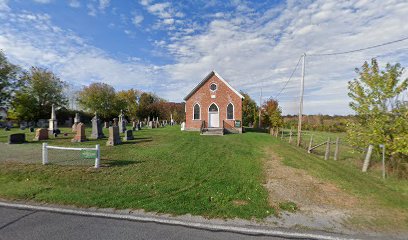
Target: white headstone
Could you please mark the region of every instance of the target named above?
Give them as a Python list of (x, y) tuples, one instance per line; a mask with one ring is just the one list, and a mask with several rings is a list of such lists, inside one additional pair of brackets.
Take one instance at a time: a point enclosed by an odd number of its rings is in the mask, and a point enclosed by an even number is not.
[(181, 127), (181, 131), (184, 131), (185, 129), (185, 122), (182, 122)]
[(49, 126), (48, 130), (51, 134), (52, 133), (56, 130), (58, 129), (57, 126), (57, 122), (56, 115), (55, 111), (54, 104), (52, 106), (51, 119), (49, 119)]

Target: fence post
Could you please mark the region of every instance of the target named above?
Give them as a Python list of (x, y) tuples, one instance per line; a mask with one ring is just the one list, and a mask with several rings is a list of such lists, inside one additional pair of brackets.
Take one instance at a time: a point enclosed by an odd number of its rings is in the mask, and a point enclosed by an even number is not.
[(289, 136), (289, 143), (292, 143), (292, 128), (291, 128)]
[(48, 154), (47, 143), (43, 143), (42, 146), (42, 164), (44, 165), (48, 164)]
[(336, 143), (334, 155), (334, 160), (338, 160), (338, 156), (339, 146), (339, 137), (336, 138)]
[(330, 136), (327, 141), (326, 148), (326, 150), (324, 160), (328, 160), (330, 155)]
[(98, 168), (99, 168), (100, 164), (100, 146), (98, 143), (96, 146), (96, 153), (95, 166), (93, 167)]
[(364, 162), (362, 170), (362, 172), (366, 172), (368, 168), (371, 157), (372, 152), (373, 148), (373, 145), (370, 144), (368, 148), (366, 156)]
[(308, 153), (311, 153), (311, 149), (313, 144), (313, 134), (312, 134), (309, 142)]
[(379, 145), (381, 149), (382, 147), (382, 176), (384, 180), (385, 178), (385, 144), (380, 144), (382, 145)]

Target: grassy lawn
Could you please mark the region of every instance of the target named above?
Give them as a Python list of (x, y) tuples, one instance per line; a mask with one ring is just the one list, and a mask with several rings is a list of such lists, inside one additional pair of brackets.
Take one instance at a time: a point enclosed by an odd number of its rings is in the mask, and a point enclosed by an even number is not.
[[(306, 170), (309, 174), (331, 183), (363, 200), (367, 200), (372, 208), (390, 209), (407, 213), (404, 220), (408, 224), (408, 181), (391, 177), (383, 181), (379, 172), (373, 171), (364, 174), (344, 157), (337, 161), (326, 161), (320, 156), (306, 153), (304, 149), (298, 148), (264, 133), (249, 132), (241, 135), (209, 136), (201, 136), (196, 132), (181, 132), (177, 126), (135, 132), (136, 139), (125, 144), (113, 147), (105, 147), (106, 140), (93, 140), (83, 143), (71, 143), (72, 133), (68, 136), (49, 140), (49, 145), (84, 146), (101, 145), (102, 163), (105, 167), (95, 170), (89, 167), (53, 164), (42, 167), (40, 158), (34, 163), (8, 162), (0, 161), (0, 197), (8, 199), (23, 199), (44, 202), (125, 209), (130, 208), (167, 213), (182, 214), (188, 213), (210, 217), (219, 217), (262, 218), (275, 212), (268, 204), (268, 194), (261, 184), (264, 183), (263, 162), (266, 156), (265, 148), (269, 148), (282, 157), (284, 164), (292, 167)], [(4, 142), (9, 132), (0, 132), (0, 141)], [(30, 143), (24, 145), (40, 147), (40, 143)], [(26, 138), (32, 139), (33, 135)]]
[[(83, 143), (71, 143), (72, 134), (61, 139), (49, 139), (49, 145), (68, 146), (91, 146), (99, 143), (101, 147), (102, 163), (106, 166), (96, 170), (83, 166), (64, 166), (53, 164), (46, 166), (40, 165), (41, 159), (37, 159), (36, 164), (27, 164), (12, 162), (0, 163), (0, 196), (4, 198), (29, 200), (110, 208), (129, 208), (178, 214), (188, 213), (213, 217), (263, 218), (274, 211), (268, 204), (266, 190), (260, 185), (263, 181), (262, 160), (264, 156), (262, 149), (272, 140), (266, 135), (255, 134), (216, 136), (201, 136), (196, 132), (181, 132), (178, 126), (134, 132), (136, 139), (125, 144), (112, 147), (105, 146), (106, 140), (94, 140)], [(1, 132), (0, 141), (6, 141), (9, 132)], [(24, 145), (35, 145), (40, 149), (40, 143), (30, 143)], [(70, 129), (61, 129), (66, 133)], [(32, 133), (27, 139), (33, 139)]]

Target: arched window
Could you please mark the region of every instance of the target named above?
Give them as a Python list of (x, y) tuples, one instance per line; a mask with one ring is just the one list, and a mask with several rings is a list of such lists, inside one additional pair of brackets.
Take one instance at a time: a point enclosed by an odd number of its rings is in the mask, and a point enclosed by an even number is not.
[(193, 118), (195, 120), (199, 120), (200, 118), (200, 106), (198, 103), (194, 105), (194, 109)]
[(216, 104), (215, 106), (214, 102), (209, 108), (209, 111), (212, 112), (218, 112), (218, 108)]
[(234, 107), (232, 103), (229, 103), (227, 107), (227, 119), (230, 120), (234, 119)]

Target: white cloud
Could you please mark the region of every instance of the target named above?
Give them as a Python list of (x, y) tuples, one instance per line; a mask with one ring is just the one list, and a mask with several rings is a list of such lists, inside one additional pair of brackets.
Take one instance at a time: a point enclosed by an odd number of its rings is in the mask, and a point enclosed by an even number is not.
[(141, 0), (140, 3), (142, 6), (146, 6), (150, 5), (151, 1), (152, 0)]
[(138, 14), (134, 14), (132, 19), (132, 23), (137, 27), (140, 26), (140, 25), (144, 19), (144, 17), (143, 16)]
[[(289, 2), (285, 5), (281, 5), (264, 13), (248, 14), (237, 13), (245, 10), (251, 12), (251, 9), (240, 8), (228, 18), (211, 20), (206, 31), (196, 34), (187, 33), (172, 36), (173, 42), (164, 46), (175, 58), (177, 63), (168, 65), (163, 68), (170, 75), (168, 98), (177, 99), (189, 92), (210, 70), (215, 69), (235, 87), (248, 92), (258, 100), (261, 84), (265, 98), (275, 96), (283, 86), (302, 53), (332, 52), (360, 48), (398, 39), (405, 36), (408, 26), (405, 22), (408, 9), (408, 3), (402, 0), (376, 1), (365, 2), (361, 1), (322, 1), (295, 3)], [(364, 61), (377, 56), (381, 64), (401, 62), (404, 66), (408, 66), (407, 42), (401, 42), (389, 46), (344, 56), (322, 57), (306, 56), (305, 99), (305, 111), (310, 113), (349, 114), (347, 91), (347, 82), (355, 78), (354, 68), (362, 65)], [(296, 113), (299, 93), (300, 66), (279, 99), (285, 113)], [(182, 29), (177, 33), (184, 33)]]
[[(240, 7), (238, 0), (234, 11), (222, 12), (214, 10), (212, 14), (203, 17), (207, 22), (197, 21), (188, 18), (180, 19), (184, 15), (168, 2), (156, 3), (143, 0), (139, 3), (150, 13), (157, 17), (160, 30), (169, 30), (163, 39), (152, 40), (154, 51), (172, 58), (170, 64), (159, 66), (145, 63), (139, 56), (131, 56), (125, 60), (116, 59), (100, 49), (89, 45), (81, 38), (69, 31), (53, 26), (49, 15), (26, 12), (14, 13), (10, 12), (0, 13), (0, 45), (10, 57), (24, 66), (37, 65), (50, 67), (66, 80), (80, 84), (87, 84), (93, 81), (102, 81), (113, 85), (118, 89), (132, 87), (153, 91), (170, 101), (179, 101), (212, 70), (216, 70), (236, 88), (247, 92), (258, 101), (261, 85), (264, 98), (276, 96), (285, 83), (302, 53), (336, 52), (370, 46), (404, 37), (408, 29), (406, 14), (408, 10), (408, 3), (403, 0), (372, 1), (368, 2), (355, 0), (350, 1), (320, 0), (309, 2), (286, 2), (265, 11), (254, 11), (250, 2)], [(355, 77), (354, 68), (361, 66), (364, 61), (377, 56), (381, 64), (400, 62), (403, 66), (408, 67), (408, 46), (406, 41), (354, 54), (325, 57), (306, 56), (305, 99), (305, 113), (349, 114), (347, 91), (347, 82)], [(285, 113), (296, 113), (299, 93), (300, 65), (292, 79), (279, 97)], [(96, 0), (88, 8), (95, 16), (100, 10)], [(137, 25), (144, 21), (140, 14), (133, 14), (132, 22)], [(7, 1), (0, 0), (0, 8), (8, 9)]]
[(8, 5), (8, 0), (0, 0), (0, 11), (10, 11), (10, 9)]
[(78, 8), (82, 5), (81, 4), (78, 0), (70, 0), (69, 2), (69, 6), (73, 8)]
[[(64, 80), (77, 85), (86, 85), (94, 81), (104, 82), (112, 85), (117, 89), (123, 89), (132, 87), (148, 91), (152, 91), (154, 85), (158, 84), (154, 73), (157, 72), (157, 68), (151, 65), (142, 63), (139, 58), (134, 57), (123, 60), (116, 59), (100, 49), (92, 46), (72, 32), (63, 30), (56, 27), (52, 24), (51, 18), (47, 15), (37, 14), (26, 12), (19, 14), (12, 13), (6, 16), (0, 16), (0, 45), (10, 60), (18, 64), (27, 69), (31, 66), (39, 66), (46, 67), (53, 71)], [(12, 26), (6, 22), (13, 22)]]
[(167, 19), (165, 19), (164, 18), (163, 23), (167, 25), (171, 25), (174, 24), (175, 20), (171, 18)]
[(103, 11), (104, 10), (108, 7), (109, 7), (110, 3), (110, 0), (99, 0), (99, 10)]
[(47, 4), (51, 2), (53, 0), (35, 0), (33, 1), (41, 4)]
[(87, 4), (88, 11), (88, 15), (95, 17), (99, 12), (104, 13), (107, 7), (108, 8), (110, 5), (110, 0), (93, 0)]

